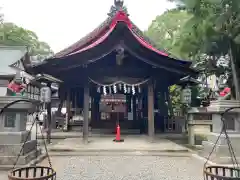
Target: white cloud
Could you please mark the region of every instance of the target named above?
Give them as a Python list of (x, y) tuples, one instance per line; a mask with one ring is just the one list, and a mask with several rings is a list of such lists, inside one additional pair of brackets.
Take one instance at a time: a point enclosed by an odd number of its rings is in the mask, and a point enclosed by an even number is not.
[[(75, 42), (98, 26), (103, 21), (104, 21), (114, 0), (37, 0), (0, 0), (0, 5), (5, 16), (5, 20), (13, 22), (23, 27), (36, 32), (40, 39), (49, 43), (52, 48), (56, 52)], [(132, 20), (140, 29), (145, 30), (156, 16), (162, 13), (167, 9), (171, 9), (175, 6), (165, 0), (150, 0), (146, 1), (132, 0), (125, 0), (125, 4), (128, 8), (129, 13)]]

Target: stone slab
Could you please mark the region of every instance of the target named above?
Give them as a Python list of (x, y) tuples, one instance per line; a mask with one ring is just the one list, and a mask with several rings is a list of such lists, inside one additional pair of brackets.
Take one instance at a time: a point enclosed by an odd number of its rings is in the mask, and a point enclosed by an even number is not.
[(113, 142), (114, 137), (95, 137), (89, 138), (90, 142), (86, 145), (83, 143), (81, 138), (68, 138), (64, 140), (58, 141), (60, 142), (56, 144), (49, 147), (50, 152), (51, 151), (66, 151), (64, 152), (68, 151), (95, 152), (104, 152), (102, 151), (109, 152), (121, 152), (142, 151), (149, 151), (174, 152), (186, 152), (190, 151), (186, 148), (166, 139), (155, 139), (154, 143), (149, 142), (149, 140), (147, 136), (139, 136), (133, 137), (123, 136), (124, 142), (119, 143)]
[[(0, 156), (17, 156), (20, 152), (22, 148), (23, 144), (23, 143), (19, 144), (0, 144)], [(30, 152), (36, 149), (37, 141), (35, 140), (31, 140), (26, 142), (21, 153), (21, 155), (25, 155)]]

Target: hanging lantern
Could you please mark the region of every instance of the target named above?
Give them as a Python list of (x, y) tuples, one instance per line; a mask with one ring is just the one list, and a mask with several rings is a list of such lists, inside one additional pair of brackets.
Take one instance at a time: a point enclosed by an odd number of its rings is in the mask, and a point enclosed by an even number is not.
[(184, 104), (191, 104), (191, 89), (188, 87), (187, 87), (183, 89), (181, 95), (181, 102)]
[(103, 93), (105, 97), (107, 94), (106, 90), (106, 86), (103, 86)]
[(132, 86), (132, 93), (133, 95), (137, 92), (135, 92), (135, 88), (136, 87)]
[(116, 95), (117, 92), (117, 88), (115, 83), (113, 86), (113, 90)]
[(40, 90), (40, 101), (46, 103), (52, 102), (51, 101), (51, 89), (48, 87), (42, 87)]

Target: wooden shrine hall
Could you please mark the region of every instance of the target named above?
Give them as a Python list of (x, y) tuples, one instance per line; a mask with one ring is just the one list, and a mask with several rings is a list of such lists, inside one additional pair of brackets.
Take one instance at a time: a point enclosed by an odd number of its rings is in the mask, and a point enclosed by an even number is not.
[[(69, 47), (56, 54), (52, 57), (34, 66), (28, 67), (27, 71), (32, 74), (37, 74), (41, 73), (48, 74), (63, 81), (60, 85), (59, 92), (59, 98), (66, 101), (83, 110), (83, 138), (86, 143), (88, 139), (89, 126), (96, 127), (100, 127), (104, 126), (115, 130), (116, 124), (120, 123), (121, 128), (138, 129), (144, 133), (148, 133), (151, 138), (154, 138), (155, 130), (162, 127), (163, 119), (168, 116), (168, 109), (167, 105), (169, 100), (168, 90), (169, 86), (175, 84), (182, 78), (189, 75), (193, 76), (197, 73), (190, 68), (191, 62), (175, 59), (169, 56), (167, 52), (157, 49), (130, 19), (123, 2), (115, 0), (107, 19), (98, 27), (93, 31)], [(126, 99), (120, 102), (126, 103), (127, 112), (132, 112), (132, 118), (130, 122), (125, 115), (111, 116), (110, 120), (101, 121), (100, 109), (99, 106), (102, 98), (108, 95), (114, 99), (116, 93), (125, 95)], [(115, 111), (116, 103), (111, 103), (112, 113)], [(158, 113), (154, 113), (156, 109)]]

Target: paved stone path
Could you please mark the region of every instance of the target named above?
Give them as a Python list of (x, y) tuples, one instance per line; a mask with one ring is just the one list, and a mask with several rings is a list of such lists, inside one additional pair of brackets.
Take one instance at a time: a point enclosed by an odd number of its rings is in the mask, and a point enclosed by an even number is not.
[(117, 151), (115, 150), (122, 151), (141, 151), (173, 151), (179, 151), (177, 152), (184, 151), (188, 151), (188, 149), (173, 142), (166, 139), (162, 139), (158, 138), (155, 139), (154, 143), (150, 143), (147, 136), (127, 136), (123, 137), (125, 141), (121, 143), (112, 142), (114, 137), (101, 137), (99, 138), (95, 137), (89, 138), (90, 142), (90, 143), (86, 145), (82, 143), (82, 140), (78, 138), (68, 138), (64, 140), (62, 140), (52, 146), (49, 147), (49, 150), (56, 151), (110, 151)]
[[(57, 172), (57, 180), (121, 180), (176, 180), (202, 180), (203, 178), (202, 168), (203, 164), (202, 162), (191, 157), (171, 157), (149, 156), (94, 156), (74, 156), (72, 157), (52, 157), (52, 161), (53, 165)], [(47, 164), (46, 160), (42, 164)]]

